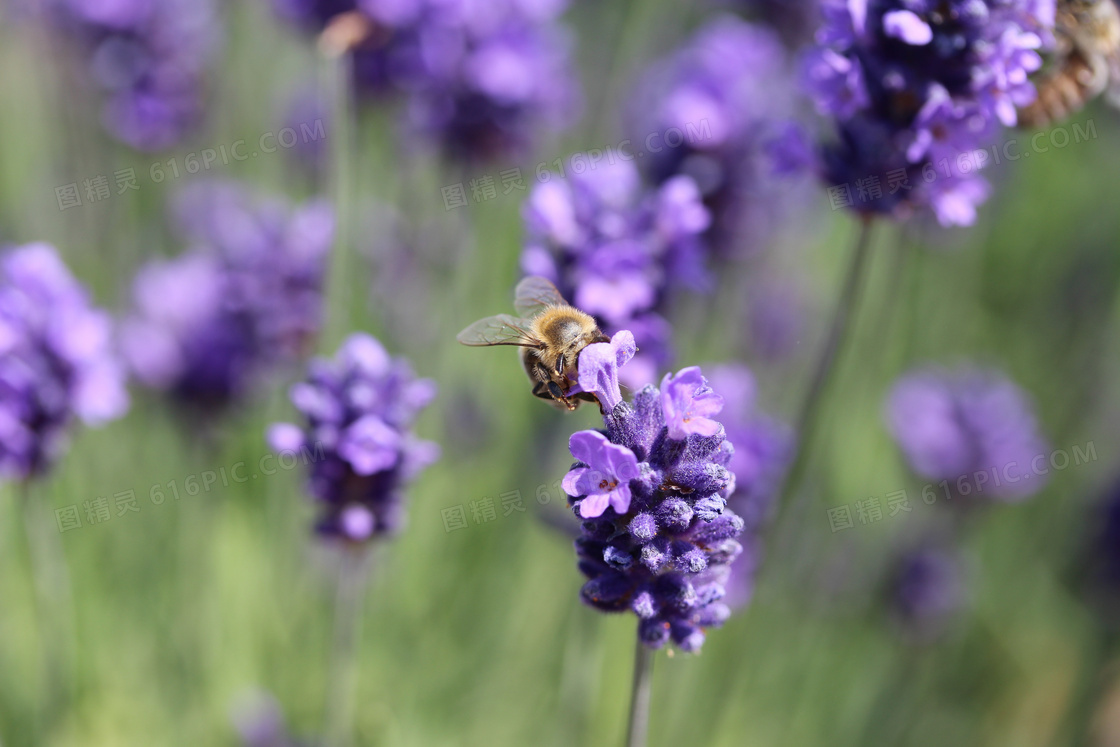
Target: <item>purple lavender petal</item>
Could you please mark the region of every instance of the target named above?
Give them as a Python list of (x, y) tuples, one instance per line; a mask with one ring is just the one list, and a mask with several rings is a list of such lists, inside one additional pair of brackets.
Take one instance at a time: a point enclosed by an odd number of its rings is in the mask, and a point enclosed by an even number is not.
[(933, 38), (933, 32), (929, 25), (914, 13), (907, 10), (887, 12), (883, 17), (883, 25), (884, 31), (887, 36), (896, 38), (908, 44), (918, 46), (929, 44)]
[(721, 425), (707, 416), (719, 413), (723, 406), (723, 399), (708, 388), (699, 368), (695, 366), (683, 369), (675, 376), (667, 373), (661, 383), (661, 402), (670, 438), (681, 440), (692, 434), (706, 436), (716, 435)]

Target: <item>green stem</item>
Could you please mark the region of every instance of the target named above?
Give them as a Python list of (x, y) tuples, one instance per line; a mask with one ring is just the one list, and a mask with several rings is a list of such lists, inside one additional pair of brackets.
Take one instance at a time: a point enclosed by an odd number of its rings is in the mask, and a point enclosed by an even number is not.
[(648, 647), (636, 636), (635, 660), (626, 747), (645, 747), (647, 739), (650, 704), (652, 664), (654, 651)]
[(819, 417), (821, 406), (839, 355), (850, 336), (851, 321), (859, 302), (866, 279), (870, 250), (873, 218), (863, 217), (852, 253), (849, 266), (833, 317), (833, 321), (818, 359), (810, 385), (796, 421), (796, 436), (798, 440), (796, 455), (787, 477), (779, 506), (784, 505), (794, 493), (800, 482), (807, 464), (807, 458)]
[(52, 522), (32, 496), (30, 483), (24, 480), (19, 487), (19, 503), (25, 531), (29, 570), (33, 584), (38, 624), (47, 679), (47, 697), (45, 710), (49, 719), (55, 721), (68, 709), (75, 677), (74, 666), (75, 636), (70, 577), (62, 547)]
[(325, 711), (326, 715), (324, 734), (326, 747), (348, 747), (352, 740), (358, 657), (362, 611), (367, 578), (366, 570), (368, 554), (364, 547), (346, 547), (341, 557), (335, 603), (333, 641)]

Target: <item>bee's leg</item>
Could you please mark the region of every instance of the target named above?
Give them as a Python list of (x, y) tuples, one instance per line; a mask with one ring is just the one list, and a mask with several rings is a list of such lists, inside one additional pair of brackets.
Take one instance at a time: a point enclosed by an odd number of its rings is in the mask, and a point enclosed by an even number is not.
[(593, 394), (586, 392), (581, 392), (571, 397), (577, 403), (572, 407), (578, 406), (578, 403), (585, 402), (595, 403), (599, 408), (601, 414), (605, 415), (607, 414), (597, 397)]
[(1083, 95), (1079, 98), (1079, 103), (1097, 96), (1103, 92), (1108, 86), (1111, 70), (1108, 59), (1101, 55), (1093, 54), (1091, 50), (1080, 50), (1084, 67), (1077, 73), (1077, 82), (1085, 89)]

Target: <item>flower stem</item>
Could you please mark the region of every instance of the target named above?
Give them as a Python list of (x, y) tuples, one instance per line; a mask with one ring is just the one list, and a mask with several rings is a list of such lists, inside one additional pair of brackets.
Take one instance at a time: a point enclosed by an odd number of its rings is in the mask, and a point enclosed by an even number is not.
[(348, 747), (352, 738), (360, 624), (366, 581), (367, 552), (364, 547), (346, 547), (340, 559), (334, 614), (334, 630), (329, 679), (327, 688), (326, 719), (324, 733), (326, 747)]
[(75, 679), (74, 663), (75, 637), (70, 577), (64, 553), (53, 525), (32, 495), (30, 482), (24, 481), (19, 486), (19, 503), (24, 525), (29, 568), (34, 590), (39, 630), (41, 636), (48, 691), (45, 710), (49, 718), (56, 717), (68, 708)]
[(628, 730), (626, 743), (626, 747), (645, 747), (647, 739), (650, 703), (653, 650), (648, 647), (636, 636), (635, 662), (633, 678)]
[(865, 215), (861, 222), (842, 289), (833, 317), (833, 321), (815, 368), (808, 392), (803, 402), (796, 421), (796, 435), (798, 442), (795, 458), (787, 476), (780, 505), (784, 505), (798, 486), (807, 463), (807, 457), (819, 416), (822, 402), (840, 353), (849, 336), (851, 321), (860, 298), (867, 274), (873, 219)]

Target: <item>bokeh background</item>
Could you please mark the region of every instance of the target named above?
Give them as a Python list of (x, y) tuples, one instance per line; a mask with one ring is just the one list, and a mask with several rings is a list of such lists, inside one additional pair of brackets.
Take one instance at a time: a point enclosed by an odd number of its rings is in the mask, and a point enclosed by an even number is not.
[[(1114, 666), (1116, 593), (1093, 570), (1119, 548), (1101, 542), (1103, 507), (1120, 472), (1120, 213), (1114, 210), (1120, 118), (1096, 103), (1075, 119), (1095, 136), (991, 169), (994, 192), (975, 226), (947, 230), (922, 219), (876, 226), (868, 284), (824, 403), (803, 486), (762, 533), (755, 593), (698, 655), (660, 653), (655, 661), (651, 745), (1056, 745), (1120, 743), (1120, 680)], [(6, 244), (51, 241), (99, 304), (123, 316), (130, 307), (132, 278), (143, 262), (188, 248), (168, 216), (175, 194), (205, 179), (221, 178), (294, 201), (335, 197), (339, 235), (316, 352), (328, 354), (353, 330), (368, 331), (439, 384), (440, 396), (417, 423), (418, 434), (442, 445), (443, 457), (410, 487), (407, 530), (377, 548), (364, 604), (356, 686), (356, 745), (589, 745), (621, 743), (629, 697), (634, 619), (600, 614), (581, 605), (568, 516), (556, 483), (568, 468), (567, 435), (599, 424), (593, 407), (562, 414), (533, 399), (512, 351), (461, 348), (454, 335), (475, 318), (509, 310), (524, 241), (523, 190), (503, 194), (499, 171), (519, 167), (530, 189), (538, 166), (626, 138), (626, 102), (643, 70), (713, 15), (746, 9), (666, 2), (573, 3), (563, 16), (582, 94), (566, 131), (542, 134), (524, 151), (488, 161), (444, 158), (401, 123), (401, 105), (364, 105), (352, 128), (339, 127), (339, 66), (266, 2), (240, 1), (217, 5), (200, 121), (172, 145), (143, 150), (124, 144), (103, 127), (96, 93), (81, 85), (82, 54), (20, 3), (5, 5), (0, 27), (0, 237)], [(279, 369), (234, 408), (205, 422), (136, 385), (129, 415), (101, 429), (76, 429), (67, 457), (32, 489), (26, 517), (10, 484), (0, 507), (0, 743), (6, 746), (241, 745), (237, 726), (277, 707), (292, 737), (313, 744), (325, 714), (337, 554), (314, 538), (302, 465), (264, 474), (266, 424), (295, 417), (285, 392), (303, 371), (299, 362)], [(918, 364), (995, 365), (1029, 394), (1050, 445), (1093, 457), (1050, 475), (1044, 488), (1021, 504), (993, 506), (949, 527), (963, 568), (963, 603), (934, 634), (916, 635), (892, 615), (887, 587), (901, 552), (949, 509), (920, 500), (925, 481), (911, 474), (883, 424), (883, 399), (898, 376)], [(745, 362), (757, 377), (761, 410), (789, 422), (802, 400), (858, 224), (816, 187), (802, 196), (760, 259), (727, 262), (713, 292), (675, 294), (670, 311), (678, 365)], [(291, 101), (300, 91), (321, 101), (297, 123), (325, 123), (318, 154), (293, 146), (188, 172), (187, 155), (245, 140), (248, 149), (292, 122)], [(753, 335), (741, 295), (751, 272), (766, 273), (749, 292), (772, 289), (794, 320), (782, 354), (769, 354)], [(58, 532), (55, 510), (132, 490), (140, 511)], [(827, 509), (883, 498), (884, 518), (834, 532)], [(443, 188), (491, 175), (497, 195), (448, 210)], [(29, 541), (35, 534), (65, 560), (36, 594)], [(188, 495), (185, 482), (238, 465), (253, 478)], [(64, 709), (53, 708), (48, 660), (62, 660), (70, 692)], [(887, 517), (885, 495), (907, 490), (914, 511)], [(112, 196), (90, 202), (82, 184), (108, 175)], [(499, 495), (520, 490), (527, 510), (504, 516)], [(83, 205), (60, 209), (57, 188), (77, 183)], [(494, 520), (476, 521), (469, 505), (488, 497), (498, 508)], [(118, 194), (113, 174), (132, 168), (139, 188)], [(444, 510), (462, 505), (468, 526), (448, 532)]]

